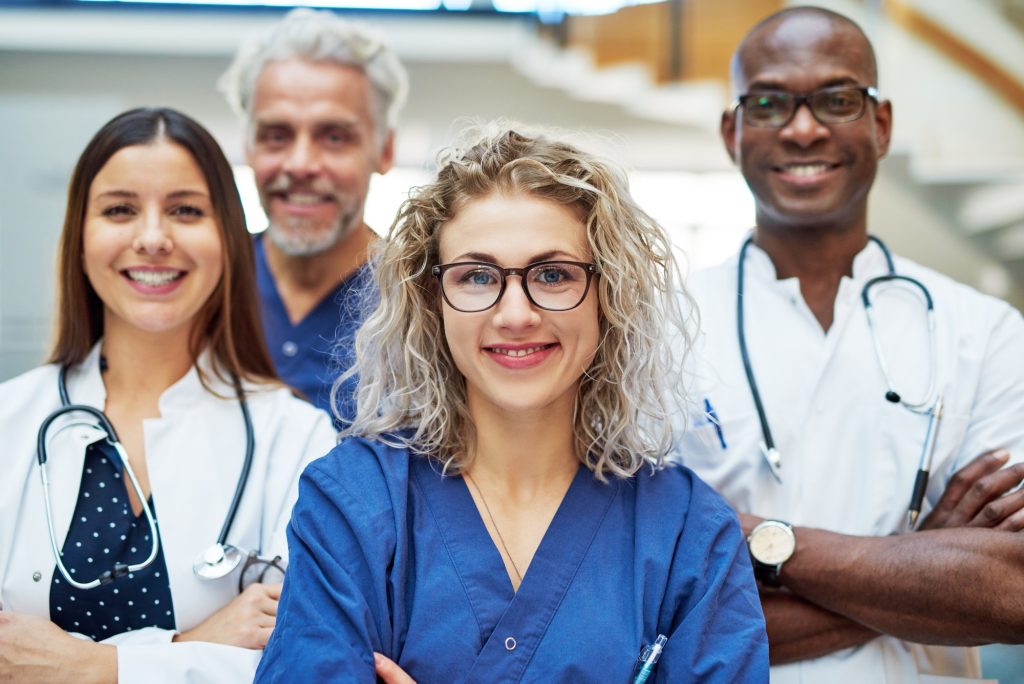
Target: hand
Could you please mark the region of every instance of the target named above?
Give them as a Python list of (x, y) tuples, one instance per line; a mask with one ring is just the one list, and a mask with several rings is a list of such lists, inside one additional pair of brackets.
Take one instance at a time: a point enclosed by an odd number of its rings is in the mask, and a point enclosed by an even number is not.
[(117, 660), (115, 647), (73, 637), (47, 619), (32, 615), (0, 611), (0, 681), (33, 684), (65, 682), (73, 680), (81, 684), (88, 682), (116, 683), (117, 679)]
[(264, 648), (275, 626), (277, 609), (282, 585), (254, 583), (248, 587), (232, 601), (194, 628), (175, 636), (173, 641), (200, 641), (218, 643), (252, 649), (260, 649)]
[(936, 506), (920, 525), (919, 530), (964, 527), (983, 527), (1003, 530), (1018, 531), (1024, 528), (1024, 490), (1011, 491), (1024, 480), (1024, 463), (1003, 468), (1010, 454), (1004, 448), (983, 453), (954, 474)]
[(386, 684), (416, 684), (415, 680), (413, 679), (393, 661), (379, 653), (374, 653), (374, 659), (377, 676)]

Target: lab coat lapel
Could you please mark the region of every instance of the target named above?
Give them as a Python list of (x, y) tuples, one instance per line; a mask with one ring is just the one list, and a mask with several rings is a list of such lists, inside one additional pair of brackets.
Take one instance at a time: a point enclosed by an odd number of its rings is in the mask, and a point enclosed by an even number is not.
[(618, 480), (606, 485), (598, 482), (587, 468), (581, 467), (560, 506), (531, 562), (520, 588), (497, 623), (465, 678), (466, 682), (489, 681), (518, 682), (522, 677), (590, 547), (621, 485)]

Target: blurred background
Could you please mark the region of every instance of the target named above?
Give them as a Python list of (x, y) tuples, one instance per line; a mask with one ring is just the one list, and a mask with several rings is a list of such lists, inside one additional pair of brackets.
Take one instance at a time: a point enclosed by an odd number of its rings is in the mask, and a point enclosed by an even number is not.
[[(730, 53), (747, 29), (764, 16), (790, 3), (779, 0), (366, 0), (316, 2), (380, 28), (410, 70), (411, 93), (398, 128), (396, 169), (372, 183), (366, 221), (383, 234), (410, 187), (430, 177), (434, 156), (469, 121), (503, 117), (570, 130), (628, 165), (634, 194), (646, 210), (669, 229), (690, 271), (732, 256), (753, 222), (753, 202), (717, 138), (718, 117), (729, 99), (727, 69)], [(214, 87), (242, 38), (275, 22), (292, 3), (220, 1), (0, 0), (0, 375), (0, 382), (40, 363), (49, 342), (56, 242), (62, 221), (67, 181), (78, 154), (98, 127), (115, 114), (134, 106), (165, 105), (181, 109), (209, 127), (235, 164), (253, 233), (266, 227), (242, 154), (242, 126)], [(816, 3), (855, 18), (872, 39), (879, 56), (881, 93), (895, 103), (894, 143), (872, 193), (870, 225), (896, 251), (1020, 307), (1024, 306), (1024, 0), (836, 0)], [(1024, 655), (1019, 647), (987, 647), (986, 674), (1007, 684), (1024, 682)]]

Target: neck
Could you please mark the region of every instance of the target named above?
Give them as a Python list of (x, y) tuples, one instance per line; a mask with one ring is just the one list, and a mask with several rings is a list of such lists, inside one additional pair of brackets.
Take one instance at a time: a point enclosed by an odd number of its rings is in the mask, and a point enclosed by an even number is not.
[(863, 223), (842, 229), (820, 230), (808, 227), (792, 227), (778, 228), (759, 223), (754, 232), (754, 242), (769, 255), (774, 265), (778, 279), (795, 277), (799, 279), (801, 292), (805, 301), (824, 331), (828, 331), (833, 321), (835, 299), (842, 276), (852, 276), (853, 259), (867, 246), (868, 237), (866, 227)]
[(377, 240), (376, 236), (364, 223), (325, 251), (306, 256), (293, 256), (285, 254), (267, 237), (264, 242), (268, 266), (292, 324), (299, 322), (336, 287), (367, 261), (370, 247)]
[(122, 404), (128, 403), (155, 408), (159, 398), (165, 390), (182, 378), (192, 366), (193, 360), (189, 351), (188, 329), (172, 334), (163, 333), (155, 334), (115, 325), (105, 325), (105, 333), (102, 345), (102, 352), (107, 362), (107, 369), (103, 376), (108, 405), (112, 402)]
[(568, 405), (522, 414), (509, 414), (489, 407), (473, 406), (477, 403), (470, 399), (470, 413), (476, 427), (475, 450), (468, 471), (475, 480), (480, 481), (485, 489), (519, 499), (530, 499), (554, 489), (564, 493), (579, 467), (572, 421), (572, 401), (574, 395), (569, 395)]

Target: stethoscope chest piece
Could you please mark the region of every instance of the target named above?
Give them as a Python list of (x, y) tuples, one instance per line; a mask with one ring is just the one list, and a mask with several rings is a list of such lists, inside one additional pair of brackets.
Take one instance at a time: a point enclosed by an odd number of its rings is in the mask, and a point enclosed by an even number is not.
[(228, 544), (216, 543), (205, 550), (194, 562), (193, 569), (195, 574), (204, 579), (218, 579), (229, 574), (240, 564), (243, 554), (238, 548)]

